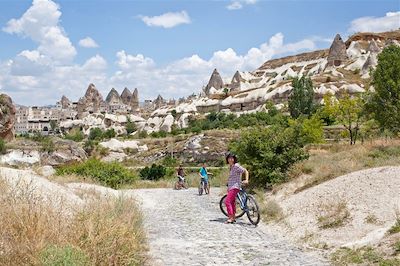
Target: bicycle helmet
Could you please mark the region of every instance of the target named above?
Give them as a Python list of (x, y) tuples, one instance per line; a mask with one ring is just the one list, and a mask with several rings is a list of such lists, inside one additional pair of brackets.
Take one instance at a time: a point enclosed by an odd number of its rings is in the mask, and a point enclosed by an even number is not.
[(228, 165), (228, 158), (232, 157), (233, 159), (234, 157), (234, 163), (237, 163), (238, 161), (237, 157), (234, 153), (230, 152), (227, 152), (225, 155), (226, 162)]

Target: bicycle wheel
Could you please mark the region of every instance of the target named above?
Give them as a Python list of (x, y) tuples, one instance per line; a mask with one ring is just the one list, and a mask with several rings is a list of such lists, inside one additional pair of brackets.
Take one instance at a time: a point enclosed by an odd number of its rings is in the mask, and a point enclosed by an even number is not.
[(198, 190), (200, 197), (203, 193), (203, 182), (200, 182)]
[(250, 195), (248, 195), (247, 200), (246, 213), (248, 218), (253, 225), (257, 225), (259, 223), (260, 219), (260, 214), (259, 207), (254, 197)]
[[(235, 199), (236, 205), (236, 213), (235, 218), (239, 218), (243, 216), (245, 212), (245, 211), (241, 209), (240, 204), (240, 203), (237, 197), (236, 196), (236, 201)], [(225, 200), (227, 196), (228, 195), (225, 195), (221, 198), (220, 203), (220, 208), (222, 212), (225, 216), (229, 216), (228, 215), (226, 207)]]

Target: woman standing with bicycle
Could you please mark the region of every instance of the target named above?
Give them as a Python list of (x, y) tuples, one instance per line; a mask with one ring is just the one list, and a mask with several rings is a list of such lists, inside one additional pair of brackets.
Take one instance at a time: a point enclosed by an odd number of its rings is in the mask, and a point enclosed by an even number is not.
[(248, 171), (237, 163), (237, 157), (235, 154), (228, 152), (226, 155), (226, 163), (229, 164), (229, 169), (230, 171), (228, 181), (228, 193), (225, 201), (229, 219), (225, 223), (234, 223), (235, 221), (236, 206), (235, 201), (236, 197), (240, 190), (242, 182), (242, 178), (243, 172), (245, 175), (245, 179), (242, 184), (248, 184), (249, 180), (249, 175)]

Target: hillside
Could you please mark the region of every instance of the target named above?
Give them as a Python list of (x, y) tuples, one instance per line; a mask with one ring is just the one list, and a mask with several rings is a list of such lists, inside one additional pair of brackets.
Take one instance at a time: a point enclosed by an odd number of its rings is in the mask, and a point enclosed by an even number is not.
[[(338, 34), (335, 38), (330, 49), (314, 51), (267, 61), (254, 71), (248, 72), (241, 72), (237, 71), (229, 83), (220, 83), (224, 80), (215, 69), (204, 93), (174, 107), (161, 107), (153, 112), (142, 128), (148, 132), (163, 130), (170, 131), (172, 126), (185, 127), (189, 116), (207, 113), (212, 111), (238, 114), (265, 110), (265, 101), (270, 100), (279, 108), (284, 108), (292, 88), (291, 83), (292, 78), (306, 75), (310, 77), (313, 82), (316, 101), (321, 101), (324, 94), (330, 93), (338, 97), (345, 92), (352, 94), (364, 92), (369, 89), (370, 83), (369, 71), (377, 66), (377, 55), (388, 45), (400, 45), (400, 30), (390, 32), (376, 33), (357, 33), (344, 42)], [(170, 115), (174, 109), (178, 115), (174, 118)]]

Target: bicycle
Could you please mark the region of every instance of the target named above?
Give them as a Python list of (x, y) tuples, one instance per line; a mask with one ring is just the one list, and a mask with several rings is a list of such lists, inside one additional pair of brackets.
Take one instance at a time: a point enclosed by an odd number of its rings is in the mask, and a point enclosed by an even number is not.
[[(236, 213), (235, 218), (239, 218), (241, 217), (246, 213), (249, 220), (251, 224), (256, 225), (259, 223), (260, 219), (260, 212), (258, 204), (255, 199), (252, 195), (248, 195), (246, 191), (242, 188), (241, 188), (235, 200), (236, 204), (236, 210), (240, 210), (242, 211)], [(225, 216), (229, 216), (228, 215), (226, 208), (225, 200), (227, 196), (228, 195), (225, 195), (221, 198), (220, 203), (220, 208), (222, 212)]]
[(206, 183), (204, 178), (201, 178), (199, 185), (198, 191), (200, 196), (203, 194), (203, 190), (207, 195), (209, 192), (208, 183)]
[(183, 189), (188, 189), (188, 186), (186, 182), (186, 179), (182, 178), (184, 179), (179, 178), (179, 180), (174, 183), (174, 187), (172, 187), (176, 190), (179, 190), (185, 188)]

